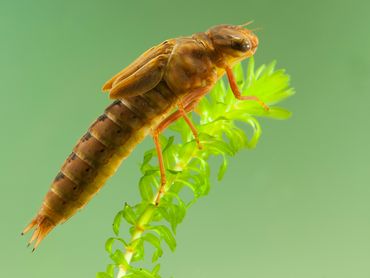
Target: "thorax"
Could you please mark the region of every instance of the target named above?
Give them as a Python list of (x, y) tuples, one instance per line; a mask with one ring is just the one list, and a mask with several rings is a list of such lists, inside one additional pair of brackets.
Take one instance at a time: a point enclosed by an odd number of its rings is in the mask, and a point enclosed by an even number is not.
[(200, 88), (207, 87), (217, 81), (218, 77), (217, 68), (214, 63), (211, 50), (201, 39), (194, 37), (184, 37), (178, 39), (169, 59), (164, 77), (164, 79), (170, 88), (177, 94), (181, 95)]

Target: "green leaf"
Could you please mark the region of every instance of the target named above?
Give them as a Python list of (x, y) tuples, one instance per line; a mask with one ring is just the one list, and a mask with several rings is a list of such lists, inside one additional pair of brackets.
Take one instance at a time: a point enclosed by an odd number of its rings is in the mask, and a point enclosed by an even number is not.
[(112, 277), (114, 276), (114, 273), (115, 265), (111, 264), (108, 264), (106, 269), (106, 273)]
[(176, 229), (178, 224), (179, 224), (178, 210), (176, 205), (172, 204), (169, 204), (166, 209), (169, 216), (168, 220), (174, 233), (176, 233)]
[(212, 137), (205, 134), (202, 134), (203, 139), (202, 141), (204, 144), (204, 148), (214, 154), (224, 154), (233, 155), (233, 151), (228, 144), (223, 141), (218, 139), (214, 137), (212, 139)]
[(160, 212), (164, 219), (166, 219), (170, 224), (174, 232), (176, 229), (176, 227), (178, 223), (177, 221), (177, 217), (173, 209), (173, 205), (169, 204), (168, 205), (164, 205), (163, 202), (161, 202), (159, 207), (158, 208), (158, 212)]
[(116, 264), (126, 266), (124, 267), (128, 267), (128, 263), (127, 263), (121, 250), (117, 249), (118, 250), (114, 250), (116, 251), (110, 255), (110, 257)]
[(151, 150), (145, 152), (143, 162), (142, 164), (144, 165), (149, 163), (153, 156), (154, 150), (155, 149), (151, 149)]
[(172, 137), (169, 137), (167, 143), (164, 148), (163, 147), (162, 153), (165, 153), (172, 145), (174, 141), (174, 136), (170, 136)]
[(290, 118), (292, 114), (291, 112), (285, 109), (277, 107), (272, 107), (274, 108), (271, 108), (268, 114), (261, 114), (261, 116), (277, 119), (281, 119), (281, 120)]
[[(211, 99), (214, 104), (217, 103), (221, 103), (224, 101), (225, 93), (225, 87), (223, 83), (223, 79), (216, 83), (216, 84), (209, 95), (209, 99)], [(207, 109), (207, 112), (212, 111), (212, 107), (211, 109)], [(202, 98), (206, 100), (208, 99), (206, 98)]]
[[(175, 233), (177, 225), (182, 222), (186, 214), (186, 206), (185, 204), (177, 194), (172, 192), (167, 192), (165, 197), (162, 199), (161, 204), (159, 208), (163, 210), (163, 209), (167, 212), (164, 212), (165, 216), (165, 219), (170, 223), (173, 230)], [(172, 201), (173, 197), (177, 200), (178, 204), (174, 204)]]
[(149, 164), (149, 163), (152, 159), (154, 155), (155, 151), (156, 150), (152, 149), (150, 150), (146, 152), (145, 152), (142, 165), (141, 166), (141, 171), (144, 172), (145, 172), (146, 169)]
[(254, 132), (252, 138), (248, 141), (247, 146), (250, 148), (255, 148), (261, 135), (261, 129), (259, 124), (257, 120), (251, 117), (249, 120), (249, 124), (253, 126), (254, 126)]
[(134, 246), (135, 251), (133, 255), (132, 261), (138, 261), (143, 259), (144, 257), (145, 251), (144, 249), (143, 238), (137, 238), (139, 239), (134, 240), (131, 245)]
[(134, 225), (136, 224), (136, 217), (135, 213), (132, 208), (131, 206), (126, 203), (125, 202), (125, 206), (122, 212), (123, 219), (124, 217), (126, 221), (131, 224)]
[(139, 276), (133, 276), (131, 277), (140, 278), (155, 278), (159, 277), (154, 275), (149, 271), (141, 268), (139, 269), (131, 269), (131, 271), (134, 275), (135, 274)]
[(239, 63), (234, 66), (233, 70), (236, 82), (241, 91), (244, 85), (244, 75), (243, 68), (241, 63)]
[(246, 87), (250, 87), (255, 79), (255, 75), (254, 71), (255, 65), (254, 58), (253, 56), (249, 58), (249, 61), (247, 69), (246, 78)]
[(113, 278), (113, 276), (108, 274), (104, 272), (98, 272), (96, 276), (96, 278)]
[(259, 79), (265, 70), (266, 69), (266, 65), (261, 65), (256, 71), (254, 75), (255, 79)]
[(146, 233), (143, 237), (144, 240), (152, 244), (156, 249), (153, 255), (152, 262), (155, 262), (158, 258), (162, 256), (163, 252), (162, 247), (161, 249), (160, 239), (154, 235), (150, 233)]
[(160, 264), (157, 264), (152, 270), (152, 274), (154, 275), (158, 275), (158, 273), (160, 269)]
[(156, 262), (161, 256), (162, 258), (163, 252), (163, 251), (158, 250), (160, 249), (155, 249), (155, 250), (152, 256), (152, 262)]
[(112, 252), (112, 247), (115, 241), (120, 241), (125, 248), (128, 244), (121, 238), (117, 238), (111, 237), (110, 239), (109, 237), (105, 244), (105, 249), (110, 255)]
[(142, 199), (145, 201), (151, 202), (153, 200), (154, 196), (153, 190), (152, 187), (152, 183), (151, 183), (153, 179), (152, 175), (145, 175), (140, 179), (139, 184), (139, 188)]
[(197, 199), (199, 197), (200, 197), (199, 191), (197, 186), (194, 184), (185, 180), (179, 179), (177, 179), (176, 182), (178, 184), (184, 185), (185, 186), (192, 190), (193, 194), (194, 194), (194, 198)]
[(218, 176), (218, 180), (222, 180), (223, 177), (226, 171), (228, 163), (227, 160), (226, 156), (223, 155), (222, 157), (223, 159), (222, 158), (222, 163), (219, 169)]
[(265, 70), (265, 74), (269, 76), (272, 74), (273, 74), (276, 64), (276, 61), (275, 60), (273, 61), (269, 64), (268, 65)]
[(184, 164), (187, 164), (193, 155), (196, 151), (197, 145), (196, 147), (196, 142), (192, 141), (187, 143), (186, 143), (183, 145), (181, 147), (178, 152), (178, 156), (180, 157)]
[(122, 211), (121, 211), (117, 213), (115, 217), (112, 226), (113, 224), (113, 230), (116, 236), (117, 235), (119, 234), (119, 232), (122, 216)]
[(210, 101), (206, 98), (203, 98), (197, 106), (197, 110), (198, 112), (202, 118), (207, 118), (208, 114), (208, 112), (212, 106), (211, 105)]
[(110, 255), (112, 252), (112, 246), (114, 242), (114, 238), (110, 238), (106, 241), (105, 245), (105, 249)]
[(183, 171), (179, 171), (168, 169), (167, 170), (168, 172), (172, 174), (176, 175), (182, 172)]
[(164, 239), (171, 251), (174, 251), (176, 248), (176, 241), (172, 233), (169, 228), (163, 225), (158, 225), (160, 226), (153, 226), (149, 228), (149, 229), (154, 231), (159, 234), (159, 236), (163, 239)]

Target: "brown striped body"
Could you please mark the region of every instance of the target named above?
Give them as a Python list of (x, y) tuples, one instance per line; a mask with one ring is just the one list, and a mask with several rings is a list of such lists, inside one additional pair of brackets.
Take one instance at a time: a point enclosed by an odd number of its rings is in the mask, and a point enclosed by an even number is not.
[[(165, 182), (165, 172), (158, 139), (158, 134), (178, 118), (183, 117), (189, 125), (196, 139), (197, 134), (186, 113), (192, 111), (200, 100), (226, 71), (234, 94), (239, 99), (252, 99), (247, 97), (242, 97), (232, 76), (231, 67), (236, 63), (253, 55), (257, 49), (258, 41), (256, 36), (242, 25), (218, 25), (203, 33), (197, 33), (191, 36), (168, 40), (150, 49), (103, 85), (103, 91), (108, 91), (111, 98), (118, 99), (106, 109), (104, 114), (99, 117), (90, 127), (88, 131), (79, 141), (65, 162), (47, 194), (37, 215), (26, 228), (23, 233), (37, 227), (30, 241), (35, 241), (35, 249), (41, 241), (56, 225), (67, 220), (87, 203), (102, 187), (108, 178), (113, 175), (124, 158), (128, 156), (137, 144), (143, 140), (145, 136), (152, 132), (159, 160), (161, 176), (161, 188)], [(177, 106), (180, 110), (174, 111)]]
[(32, 240), (37, 238), (35, 248), (53, 227), (71, 217), (89, 201), (102, 187), (108, 178), (113, 175), (124, 158), (130, 154), (136, 145), (142, 141), (151, 131), (174, 107), (178, 97), (169, 89), (165, 83), (160, 83), (153, 89), (143, 95), (133, 97), (123, 100), (115, 100), (105, 111), (90, 127), (88, 131), (78, 142), (70, 155), (64, 163), (44, 199), (41, 209), (24, 232), (25, 233), (36, 225), (40, 228), (35, 232)]

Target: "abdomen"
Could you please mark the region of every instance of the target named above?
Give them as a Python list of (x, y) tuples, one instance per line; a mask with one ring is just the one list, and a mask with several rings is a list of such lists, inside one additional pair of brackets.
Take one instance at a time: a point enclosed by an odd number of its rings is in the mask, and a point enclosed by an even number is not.
[(90, 199), (102, 188), (108, 178), (113, 175), (124, 158), (130, 154), (136, 145), (144, 139), (175, 106), (177, 98), (168, 88), (166, 84), (161, 82), (157, 87), (141, 96), (134, 97), (113, 102), (97, 120), (91, 125), (86, 134), (82, 136), (61, 168), (44, 199), (43, 203), (37, 215), (25, 229), (24, 233), (37, 226), (30, 242), (36, 239), (35, 248), (46, 235), (58, 224), (65, 221), (87, 204)]

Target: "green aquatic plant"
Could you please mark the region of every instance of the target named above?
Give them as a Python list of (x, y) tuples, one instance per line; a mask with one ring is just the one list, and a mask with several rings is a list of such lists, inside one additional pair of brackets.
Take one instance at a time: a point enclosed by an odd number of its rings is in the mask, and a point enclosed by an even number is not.
[[(210, 172), (209, 157), (218, 155), (222, 160), (218, 173), (218, 179), (221, 180), (227, 168), (229, 158), (242, 149), (255, 147), (261, 135), (261, 129), (259, 123), (255, 117), (265, 117), (277, 119), (288, 119), (292, 113), (274, 105), (295, 93), (289, 84), (289, 77), (283, 69), (275, 70), (275, 62), (254, 69), (254, 58), (250, 58), (245, 76), (241, 64), (237, 65), (234, 69), (237, 83), (244, 95), (255, 95), (271, 107), (267, 112), (255, 101), (240, 101), (235, 98), (230, 88), (226, 87), (224, 81), (220, 80), (213, 89), (199, 104), (196, 108), (193, 120), (198, 131), (202, 149), (198, 148), (190, 130), (183, 119), (170, 126), (174, 136), (161, 136), (160, 140), (163, 147), (163, 156), (166, 169), (167, 181), (164, 192), (160, 195), (159, 204), (155, 202), (159, 193), (160, 177), (155, 149), (148, 150), (145, 154), (141, 166), (142, 177), (139, 182), (141, 201), (136, 204), (125, 204), (122, 210), (118, 212), (113, 221), (113, 231), (116, 237), (111, 237), (106, 241), (105, 248), (113, 262), (107, 266), (105, 271), (97, 274), (97, 278), (160, 278), (158, 259), (163, 255), (162, 242), (167, 244), (170, 250), (174, 251), (176, 247), (175, 235), (177, 227), (183, 220), (189, 207), (201, 197), (207, 195), (210, 189)], [(143, 260), (148, 256), (149, 249), (153, 265), (151, 270), (138, 266), (138, 262)], [(120, 233), (122, 221), (126, 221), (129, 226), (129, 235), (122, 237)], [(253, 130), (249, 136), (241, 124), (245, 123)], [(187, 194), (185, 188), (191, 189), (192, 197)]]

